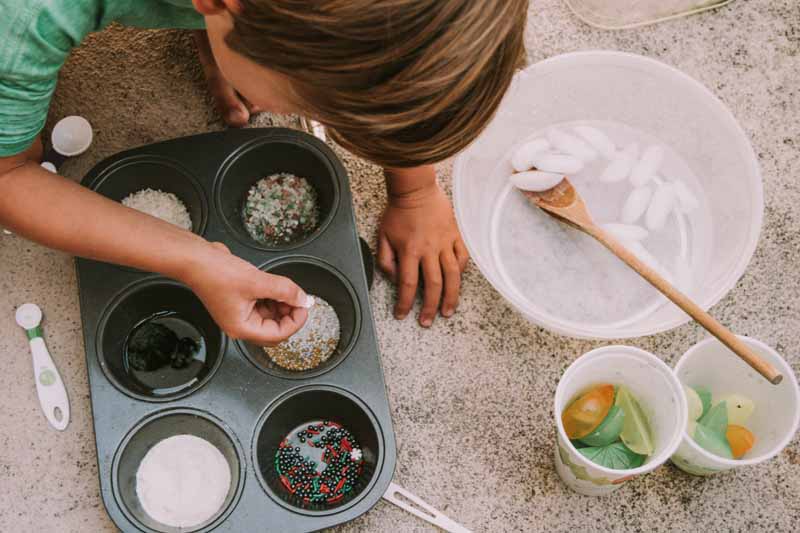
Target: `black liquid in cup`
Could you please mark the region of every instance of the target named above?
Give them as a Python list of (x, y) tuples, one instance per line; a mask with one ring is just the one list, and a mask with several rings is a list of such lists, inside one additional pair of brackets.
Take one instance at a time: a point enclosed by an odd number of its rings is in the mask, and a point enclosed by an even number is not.
[[(113, 485), (116, 497), (122, 504), (123, 511), (137, 526), (148, 532), (171, 533), (187, 533), (205, 528), (214, 523), (219, 522), (232, 511), (234, 502), (240, 496), (244, 478), (244, 468), (242, 460), (242, 452), (238, 444), (219, 424), (203, 414), (189, 409), (179, 409), (156, 415), (147, 419), (134, 428), (122, 443), (115, 459), (113, 470)], [(229, 465), (231, 482), (226, 498), (216, 515), (203, 523), (191, 528), (177, 528), (160, 523), (149, 516), (142, 507), (137, 494), (136, 485), (136, 478), (139, 466), (149, 450), (162, 440), (178, 435), (191, 435), (204, 439), (220, 451)]]
[[(380, 428), (374, 417), (360, 401), (345, 391), (331, 387), (320, 386), (304, 388), (290, 393), (265, 412), (256, 428), (254, 453), (256, 470), (260, 481), (268, 494), (280, 504), (295, 511), (311, 514), (325, 514), (341, 510), (353, 503), (370, 487), (383, 459), (383, 441)], [(358, 442), (364, 463), (362, 472), (351, 491), (334, 503), (318, 502), (307, 502), (287, 490), (276, 471), (275, 460), (280, 444), (289, 433), (301, 425), (320, 420), (335, 422), (350, 432)]]
[(144, 189), (151, 189), (174, 194), (186, 207), (192, 220), (192, 231), (197, 234), (204, 234), (208, 216), (208, 208), (205, 196), (196, 179), (177, 163), (169, 159), (156, 156), (135, 156), (118, 161), (103, 172), (91, 185), (93, 190), (113, 200), (120, 202), (129, 195)]
[(186, 287), (168, 280), (151, 280), (139, 283), (128, 289), (110, 305), (101, 323), (98, 338), (98, 352), (102, 368), (110, 380), (124, 392), (136, 398), (151, 401), (167, 401), (187, 395), (206, 383), (221, 363), (225, 344), (223, 335), (198, 298)]
[[(287, 250), (306, 244), (323, 232), (332, 219), (339, 201), (338, 183), (332, 163), (324, 153), (305, 140), (292, 136), (276, 136), (268, 139), (260, 139), (243, 147), (232, 155), (224, 165), (217, 179), (215, 190), (215, 199), (218, 210), (229, 229), (238, 240), (247, 245), (264, 250)], [(291, 242), (278, 244), (259, 242), (252, 237), (245, 227), (243, 217), (243, 210), (249, 191), (260, 180), (277, 173), (287, 173), (306, 179), (316, 192), (319, 211), (318, 224), (316, 229)]]
[(354, 291), (345, 277), (328, 265), (316, 259), (303, 257), (296, 257), (281, 260), (267, 265), (264, 270), (272, 274), (288, 277), (307, 293), (324, 299), (336, 312), (340, 326), (340, 337), (336, 348), (329, 358), (315, 368), (299, 371), (286, 369), (274, 363), (261, 346), (245, 341), (236, 341), (248, 359), (260, 369), (275, 376), (292, 379), (304, 379), (319, 375), (333, 368), (346, 358), (357, 338), (360, 327), (361, 316)]

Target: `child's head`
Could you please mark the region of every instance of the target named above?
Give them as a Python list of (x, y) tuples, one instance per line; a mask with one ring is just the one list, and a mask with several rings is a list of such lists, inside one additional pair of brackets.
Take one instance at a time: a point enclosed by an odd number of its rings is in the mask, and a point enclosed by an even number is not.
[(195, 0), (195, 4), (223, 4), (227, 9), (207, 18), (210, 39), (220, 67), (235, 87), (248, 99), (277, 111), (296, 111), (324, 123), (335, 140), (359, 156), (389, 167), (407, 167), (436, 162), (453, 155), (470, 143), (489, 122), (509, 85), (514, 71), (525, 62), (523, 38), (528, 0)]

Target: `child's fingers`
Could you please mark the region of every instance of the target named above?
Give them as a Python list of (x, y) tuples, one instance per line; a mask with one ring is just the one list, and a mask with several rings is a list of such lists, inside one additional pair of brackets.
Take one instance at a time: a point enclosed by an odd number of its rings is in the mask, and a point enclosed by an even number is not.
[(452, 316), (457, 308), (461, 284), (461, 274), (462, 270), (458, 261), (454, 253), (447, 251), (443, 251), (440, 257), (441, 266), (444, 279), (443, 298), (441, 307), (443, 316), (448, 317)]
[(282, 316), (283, 315), (292, 314), (294, 309), (301, 309), (307, 312), (307, 310), (303, 307), (295, 307), (282, 302), (276, 302), (276, 309), (278, 314)]
[(397, 302), (395, 308), (395, 318), (400, 319), (404, 319), (408, 314), (411, 308), (416, 294), (419, 274), (419, 257), (409, 254), (405, 254), (400, 260), (397, 281), (398, 293)]
[(209, 90), (223, 118), (228, 125), (236, 127), (241, 127), (247, 124), (249, 120), (249, 113), (247, 108), (234, 89), (221, 74), (215, 73), (207, 76)]
[(458, 238), (455, 242), (453, 248), (461, 273), (466, 269), (469, 259), (469, 254), (467, 249), (461, 238)]
[(300, 329), (303, 323), (299, 314), (295, 319), (295, 314), (282, 316), (280, 321), (262, 318), (259, 313), (253, 313), (245, 323), (239, 328), (239, 337), (245, 340), (252, 342), (261, 346), (274, 346), (285, 340)]
[(294, 307), (306, 307), (307, 301), (307, 296), (301, 288), (289, 279), (285, 277), (257, 271), (257, 275), (251, 282), (251, 286), (255, 292), (254, 296), (258, 299), (269, 299), (288, 304)]
[(299, 324), (300, 328), (303, 326), (308, 319), (309, 314), (307, 309), (303, 308), (292, 308), (289, 315), (291, 319), (295, 324)]
[(276, 316), (280, 316), (276, 311), (276, 303), (271, 300), (260, 300), (256, 302), (254, 310), (263, 319), (275, 319)]
[(381, 233), (378, 240), (378, 251), (377, 255), (378, 265), (393, 282), (396, 282), (397, 274), (396, 256), (392, 247), (385, 235)]
[(443, 284), (441, 266), (438, 257), (430, 255), (424, 257), (422, 261), (422, 266), (424, 278), (424, 286), (423, 305), (420, 314), (419, 321), (422, 326), (427, 327), (431, 326), (435, 318), (441, 299)]
[(237, 92), (238, 95), (242, 102), (243, 102), (250, 113), (251, 114), (259, 113), (263, 111), (261, 107), (256, 105), (251, 102), (245, 97)]

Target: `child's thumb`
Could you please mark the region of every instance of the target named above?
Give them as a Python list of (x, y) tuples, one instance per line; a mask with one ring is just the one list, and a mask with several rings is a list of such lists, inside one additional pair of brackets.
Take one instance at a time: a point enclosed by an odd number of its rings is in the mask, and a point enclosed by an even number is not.
[(260, 299), (269, 299), (285, 303), (294, 307), (310, 308), (313, 304), (313, 298), (309, 296), (296, 284), (286, 277), (278, 276), (266, 273), (262, 273), (261, 280), (259, 284), (257, 297)]

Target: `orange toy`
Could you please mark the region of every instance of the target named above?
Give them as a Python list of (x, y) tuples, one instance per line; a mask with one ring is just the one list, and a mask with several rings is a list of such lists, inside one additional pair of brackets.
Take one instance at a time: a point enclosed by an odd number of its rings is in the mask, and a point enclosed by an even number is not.
[(566, 408), (562, 414), (562, 422), (569, 439), (579, 439), (587, 436), (600, 425), (607, 415), (614, 402), (614, 386), (609, 384), (602, 384), (594, 387), (580, 396)]
[(731, 449), (734, 459), (739, 459), (749, 451), (753, 446), (755, 442), (755, 437), (747, 428), (737, 425), (727, 425), (726, 436)]

